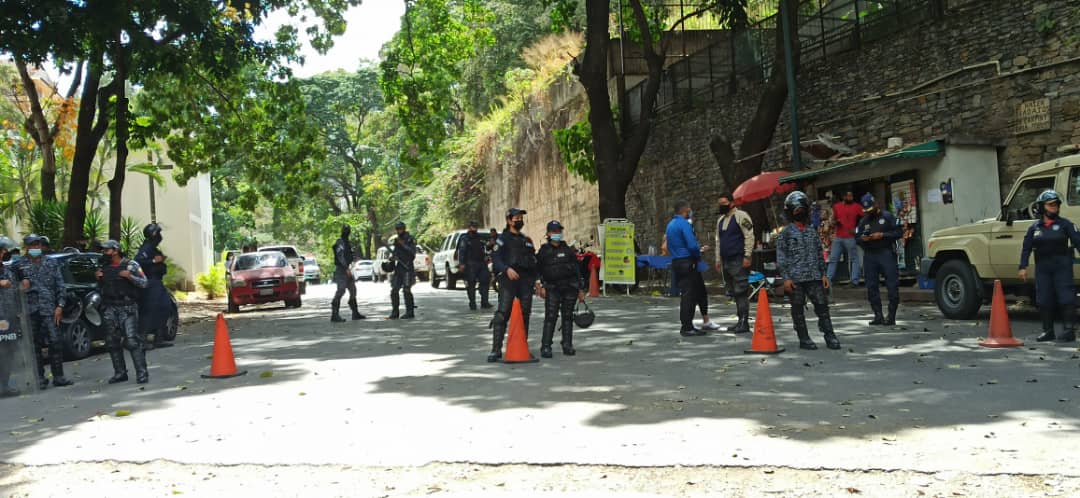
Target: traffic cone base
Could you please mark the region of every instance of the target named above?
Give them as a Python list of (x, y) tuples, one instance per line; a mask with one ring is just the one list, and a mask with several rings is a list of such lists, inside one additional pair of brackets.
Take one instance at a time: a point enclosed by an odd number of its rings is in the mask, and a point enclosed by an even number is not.
[(989, 324), (988, 337), (979, 343), (980, 346), (990, 348), (996, 348), (1019, 347), (1024, 345), (1024, 342), (1014, 338), (1011, 331), (1011, 326), (1006, 307), (1002, 286), (1000, 280), (995, 280), (994, 285), (994, 292), (992, 298), (992, 305)]
[(771, 355), (778, 354), (785, 351), (785, 349), (777, 346), (768, 298), (766, 292), (758, 292), (758, 308), (754, 323), (754, 328), (751, 346), (748, 350), (743, 351), (747, 354), (760, 354)]
[(211, 364), (210, 374), (201, 376), (202, 378), (225, 379), (245, 375), (247, 371), (238, 371), (232, 349), (226, 322), (222, 314), (220, 312), (217, 317), (214, 347)]
[(540, 360), (532, 355), (528, 349), (523, 313), (520, 301), (516, 297), (513, 303), (508, 331), (506, 351), (503, 358), (503, 363), (536, 363)]

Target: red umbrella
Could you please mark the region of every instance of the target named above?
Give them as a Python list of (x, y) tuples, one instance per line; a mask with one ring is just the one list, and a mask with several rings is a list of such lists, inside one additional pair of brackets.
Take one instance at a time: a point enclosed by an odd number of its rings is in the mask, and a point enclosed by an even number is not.
[(780, 170), (781, 171), (771, 171), (757, 175), (747, 180), (737, 187), (733, 193), (735, 204), (744, 204), (769, 198), (773, 195), (786, 193), (794, 190), (795, 186), (793, 183), (780, 184), (779, 179), (790, 174), (789, 172)]

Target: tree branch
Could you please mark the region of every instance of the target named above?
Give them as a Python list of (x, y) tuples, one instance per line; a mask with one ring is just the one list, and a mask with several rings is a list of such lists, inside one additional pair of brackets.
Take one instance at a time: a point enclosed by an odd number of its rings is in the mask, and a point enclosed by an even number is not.
[(50, 140), (52, 136), (49, 132), (49, 128), (44, 116), (44, 113), (40, 103), (40, 97), (37, 91), (36, 84), (30, 75), (26, 63), (17, 57), (15, 61), (18, 70), (24, 91), (28, 99), (30, 107), (30, 115), (28, 121), (24, 126), (31, 135), (35, 142), (40, 145), (45, 143)]

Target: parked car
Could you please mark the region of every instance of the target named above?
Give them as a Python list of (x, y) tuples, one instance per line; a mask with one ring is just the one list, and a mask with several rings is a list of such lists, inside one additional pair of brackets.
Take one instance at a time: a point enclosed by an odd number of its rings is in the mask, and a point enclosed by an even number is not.
[(378, 282), (387, 280), (392, 273), (392, 270), (388, 272), (383, 269), (385, 263), (389, 262), (392, 253), (388, 247), (383, 246), (378, 249), (373, 264), (374, 281)]
[[(61, 253), (47, 256), (60, 264), (68, 304), (65, 308), (61, 321), (60, 329), (65, 359), (79, 360), (90, 356), (93, 341), (106, 341), (106, 332), (103, 326), (99, 289), (96, 273), (101, 267), (100, 259), (101, 255), (97, 253)], [(179, 319), (175, 299), (172, 312), (167, 319), (165, 328), (161, 331), (166, 341), (174, 340), (178, 331)]]
[(360, 260), (353, 263), (351, 270), (354, 280), (358, 281), (365, 280), (374, 281), (376, 276), (374, 270), (374, 262), (370, 260)]
[[(259, 247), (258, 252), (271, 251), (278, 251), (283, 253), (286, 257), (289, 264), (298, 275), (305, 276), (304, 259), (299, 252), (294, 246), (284, 245), (273, 246)], [(306, 282), (302, 277), (299, 285), (301, 295), (306, 294)]]
[(304, 258), (304, 283), (313, 283), (317, 284), (321, 283), (321, 271), (316, 259), (312, 258)]
[(417, 254), (414, 263), (415, 272), (417, 279), (424, 281), (428, 280), (431, 266), (431, 252), (424, 246), (418, 243), (417, 248)]
[(236, 257), (230, 270), (231, 276), (227, 283), (228, 293), (228, 311), (233, 314), (239, 311), (240, 306), (284, 301), (287, 308), (297, 308), (301, 306), (300, 287), (303, 277), (291, 267), (285, 254), (280, 251), (260, 251), (253, 253), (245, 253)]
[(446, 236), (438, 251), (434, 255), (429, 273), (429, 279), (433, 287), (438, 288), (441, 282), (445, 280), (447, 289), (454, 289), (459, 279), (463, 278), (459, 269), (459, 262), (457, 256), (457, 246), (461, 237), (465, 236), (468, 232), (467, 230), (458, 230)]
[[(944, 316), (953, 319), (972, 319), (991, 297), (994, 280), (1001, 280), (1005, 292), (1025, 295), (1033, 292), (1033, 285), (1027, 285), (1019, 279), (1017, 270), (1024, 236), (1035, 218), (1032, 207), (1037, 196), (1047, 189), (1054, 189), (1064, 196), (1059, 215), (1072, 220), (1080, 220), (1080, 145), (1070, 145), (1057, 150), (1070, 155), (1031, 166), (1018, 177), (1007, 198), (998, 217), (936, 231), (931, 236), (928, 242), (928, 257), (922, 260), (920, 270), (923, 276), (934, 279), (934, 291), (936, 303)], [(1073, 280), (1080, 285), (1080, 266), (1073, 265)], [(979, 202), (979, 199), (966, 199), (965, 202)]]

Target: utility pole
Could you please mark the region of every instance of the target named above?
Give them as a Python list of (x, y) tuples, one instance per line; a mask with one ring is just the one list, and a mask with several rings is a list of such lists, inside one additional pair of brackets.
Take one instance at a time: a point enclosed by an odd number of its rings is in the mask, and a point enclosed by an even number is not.
[[(781, 18), (784, 42), (786, 74), (788, 91), (789, 111), (793, 168), (796, 172), (803, 168), (801, 159), (800, 136), (798, 121), (798, 106), (795, 74), (793, 60), (793, 35), (787, 10), (788, 0), (780, 0), (778, 14)], [(797, 16), (798, 11), (790, 14)]]

